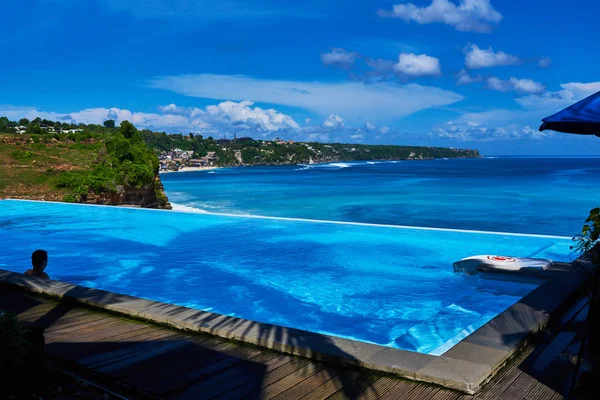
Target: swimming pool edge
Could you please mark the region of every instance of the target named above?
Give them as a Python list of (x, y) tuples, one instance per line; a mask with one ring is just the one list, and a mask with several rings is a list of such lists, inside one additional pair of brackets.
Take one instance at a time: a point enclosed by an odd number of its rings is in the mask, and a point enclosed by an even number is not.
[(212, 313), (117, 293), (70, 284), (58, 281), (44, 280), (0, 269), (0, 284), (16, 286), (29, 291), (85, 305), (130, 317), (185, 330), (204, 333), (239, 342), (264, 347), (285, 353), (343, 365), (356, 366), (387, 373), (414, 380), (436, 384), (473, 395), (487, 382), (531, 339), (532, 335), (544, 328), (552, 315), (579, 290), (586, 278), (578, 272), (579, 268), (594, 268), (587, 260), (580, 258), (550, 277), (536, 289), (440, 356), (435, 356), (386, 347), (368, 343)]

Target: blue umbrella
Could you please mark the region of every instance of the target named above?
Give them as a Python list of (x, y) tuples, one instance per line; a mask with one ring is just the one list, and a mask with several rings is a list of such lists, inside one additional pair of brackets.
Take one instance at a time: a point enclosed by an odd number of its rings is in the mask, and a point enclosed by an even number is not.
[(543, 119), (543, 123), (538, 130), (542, 131), (548, 129), (568, 133), (594, 135), (600, 137), (600, 91), (584, 99), (557, 113)]

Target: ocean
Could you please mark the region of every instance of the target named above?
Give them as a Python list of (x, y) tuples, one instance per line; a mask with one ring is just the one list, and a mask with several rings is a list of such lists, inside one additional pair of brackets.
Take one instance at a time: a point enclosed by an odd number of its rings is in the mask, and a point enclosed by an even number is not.
[(211, 171), (174, 173), (161, 176), (167, 194), (176, 209), (192, 208), (198, 211), (381, 224), (519, 233), (573, 236), (579, 233), (589, 210), (600, 205), (600, 158), (526, 158), (490, 157), (478, 159), (456, 159), (385, 162), (346, 162), (306, 165), (224, 168)]

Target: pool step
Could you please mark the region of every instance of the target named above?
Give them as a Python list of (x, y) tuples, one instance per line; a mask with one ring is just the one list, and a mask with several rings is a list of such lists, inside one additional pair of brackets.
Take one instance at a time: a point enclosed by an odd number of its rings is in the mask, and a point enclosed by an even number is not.
[(481, 299), (471, 299), (469, 296), (444, 308), (433, 317), (423, 322), (412, 327), (404, 334), (394, 340), (395, 344), (401, 348), (427, 354), (438, 355), (446, 351), (459, 341), (473, 332), (495, 316), (496, 313), (484, 310), (481, 304)]

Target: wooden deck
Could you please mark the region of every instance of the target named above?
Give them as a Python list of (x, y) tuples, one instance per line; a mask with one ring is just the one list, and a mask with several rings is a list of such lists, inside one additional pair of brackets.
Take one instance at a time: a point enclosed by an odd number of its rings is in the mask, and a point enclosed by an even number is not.
[[(29, 293), (7, 286), (0, 286), (0, 307), (17, 313), (22, 320), (46, 327), (46, 349), (51, 363), (56, 363), (101, 384), (106, 384), (130, 398), (205, 399), (433, 399), (441, 400), (461, 399), (560, 399), (567, 390), (573, 374), (576, 356), (587, 309), (586, 299), (579, 300), (549, 329), (541, 333), (533, 344), (527, 347), (474, 397), (435, 386), (396, 378), (364, 370), (330, 365), (259, 348), (238, 344), (206, 335), (189, 333), (142, 322)], [(584, 362), (583, 369), (589, 368)]]

